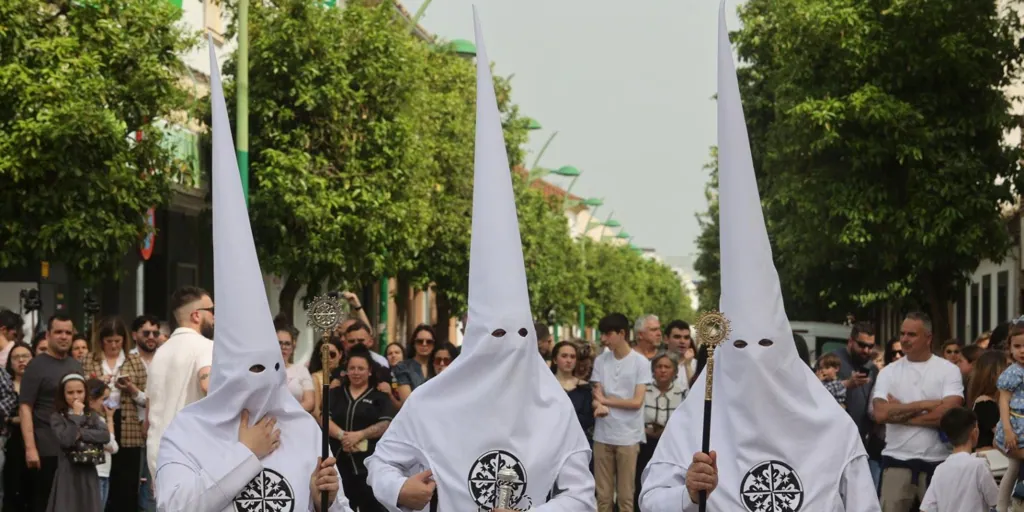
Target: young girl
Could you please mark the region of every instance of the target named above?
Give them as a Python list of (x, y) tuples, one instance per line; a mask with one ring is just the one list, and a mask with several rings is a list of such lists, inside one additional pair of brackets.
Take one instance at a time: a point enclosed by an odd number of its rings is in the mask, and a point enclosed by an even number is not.
[[(1010, 355), (1013, 363), (1002, 372), (996, 383), (999, 393), (998, 403), (1000, 415), (1000, 421), (995, 430), (995, 445), (1006, 453), (1011, 460), (1011, 466), (1019, 467), (1020, 460), (1024, 458), (1024, 327), (1013, 324), (1008, 335)], [(1012, 493), (1014, 498), (1024, 498), (1024, 483), (1017, 479)]]
[(109, 478), (112, 462), (111, 455), (118, 453), (118, 446), (114, 433), (114, 410), (104, 406), (104, 401), (109, 398), (110, 391), (108, 386), (101, 379), (89, 379), (86, 383), (90, 410), (98, 412), (102, 410), (105, 414), (105, 424), (111, 436), (109, 442), (104, 445), (105, 459), (103, 463), (96, 466), (96, 470), (99, 477), (101, 505), (105, 507), (109, 489)]
[(86, 404), (86, 380), (81, 374), (71, 373), (62, 378), (55, 400), (55, 412), (51, 415), (50, 424), (62, 449), (46, 512), (61, 512), (73, 510), (77, 512), (102, 512), (99, 481), (96, 466), (104, 461), (103, 445), (110, 441), (111, 436), (107, 427), (99, 415)]

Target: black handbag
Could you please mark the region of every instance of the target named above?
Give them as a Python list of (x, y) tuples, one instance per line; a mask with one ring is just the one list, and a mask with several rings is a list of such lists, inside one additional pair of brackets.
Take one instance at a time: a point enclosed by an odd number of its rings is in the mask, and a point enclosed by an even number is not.
[(95, 443), (91, 443), (79, 440), (73, 448), (69, 449), (67, 454), (70, 462), (77, 465), (89, 465), (93, 466), (105, 463), (106, 458), (103, 446)]
[[(69, 461), (73, 464), (80, 465), (95, 466), (105, 463), (106, 458), (103, 444), (89, 442), (79, 439), (72, 448), (67, 450), (67, 454)], [(91, 414), (83, 423), (82, 427), (96, 427)]]

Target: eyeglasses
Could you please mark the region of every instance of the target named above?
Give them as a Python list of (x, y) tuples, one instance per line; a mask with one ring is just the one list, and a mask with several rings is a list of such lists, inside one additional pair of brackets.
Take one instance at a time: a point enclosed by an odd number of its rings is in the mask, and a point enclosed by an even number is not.
[(900, 357), (904, 356), (904, 352), (901, 350), (895, 350), (892, 352), (894, 356), (898, 356)]
[(339, 356), (339, 352), (337, 351), (329, 351), (329, 357), (333, 359)]
[(415, 343), (419, 345), (429, 345), (434, 344), (434, 340), (431, 338), (417, 338), (416, 340), (415, 338)]
[(446, 366), (451, 363), (451, 358), (447, 357), (435, 357), (434, 359), (434, 363), (438, 365)]
[(32, 355), (30, 354), (21, 354), (19, 355), (15, 355), (10, 357), (12, 360), (17, 361), (27, 361), (32, 359)]
[(159, 337), (161, 331), (157, 330), (142, 330), (140, 332), (143, 337), (150, 337), (154, 338)]
[(210, 306), (212, 307), (208, 307), (196, 308), (196, 311), (208, 311), (211, 315), (215, 315), (215, 306)]
[(854, 340), (855, 342), (860, 348), (865, 349), (872, 349), (876, 346), (875, 345), (874, 343), (869, 343), (863, 342), (859, 340)]

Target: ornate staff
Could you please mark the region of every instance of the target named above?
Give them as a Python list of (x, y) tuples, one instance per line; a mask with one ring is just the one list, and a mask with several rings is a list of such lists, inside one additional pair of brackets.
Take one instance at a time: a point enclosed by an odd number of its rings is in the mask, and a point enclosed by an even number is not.
[[(707, 311), (698, 318), (695, 328), (699, 338), (707, 347), (707, 360), (705, 368), (705, 393), (702, 440), (702, 452), (710, 454), (710, 438), (712, 406), (715, 350), (728, 336), (730, 332), (729, 320), (721, 313), (717, 311)], [(699, 491), (699, 512), (706, 512), (707, 506), (707, 491)]]
[[(322, 460), (327, 460), (330, 456), (330, 447), (329, 418), (330, 402), (329, 393), (331, 376), (330, 357), (330, 336), (337, 325), (343, 320), (343, 310), (341, 304), (334, 298), (326, 296), (320, 296), (314, 298), (307, 310), (307, 324), (321, 331), (322, 341), (320, 352), (322, 363), (321, 417), (322, 429)], [(321, 510), (326, 512), (329, 508), (329, 500), (327, 491), (321, 491)]]

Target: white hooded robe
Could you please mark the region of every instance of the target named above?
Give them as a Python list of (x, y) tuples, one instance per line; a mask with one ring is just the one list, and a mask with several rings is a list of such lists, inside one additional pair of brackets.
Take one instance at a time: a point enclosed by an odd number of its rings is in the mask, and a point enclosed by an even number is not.
[(366, 462), (369, 482), (379, 502), (394, 512), (401, 510), (397, 505), (400, 488), (408, 477), (429, 468), (437, 485), (438, 511), (461, 512), (492, 509), (496, 490), (496, 472), (510, 466), (519, 475), (513, 491), (513, 507), (519, 510), (592, 512), (595, 508), (594, 481), (589, 469), (590, 449), (570, 401), (539, 354), (531, 314), (511, 178), (486, 50), (477, 20), (477, 126), (469, 294), (469, 320), (460, 356), (442, 373), (420, 386), (408, 399)]
[[(718, 116), (721, 279), (721, 311), (731, 323), (732, 333), (715, 351), (710, 448), (717, 453), (718, 487), (708, 497), (708, 512), (878, 512), (880, 508), (857, 426), (799, 357), (784, 308), (778, 276), (773, 262), (758, 193), (722, 2), (719, 29)], [(704, 410), (704, 372), (697, 379), (696, 389), (673, 414), (649, 465), (644, 469), (639, 508), (645, 512), (698, 511), (685, 488), (685, 474), (694, 454), (701, 451)], [(741, 348), (735, 343), (740, 339), (747, 344)]]
[[(211, 93), (213, 108), (213, 214), (214, 276), (218, 300), (218, 320), (208, 396), (180, 410), (162, 437), (155, 478), (157, 503), (159, 512), (313, 511), (318, 496), (310, 492), (310, 481), (321, 453), (321, 429), (287, 389), (284, 361), (276, 337), (241, 188), (214, 45), (210, 41)], [(274, 417), (281, 432), (281, 446), (260, 461), (239, 439), (240, 413), (249, 410), (251, 424), (268, 415)], [(328, 512), (352, 512), (341, 488)]]

